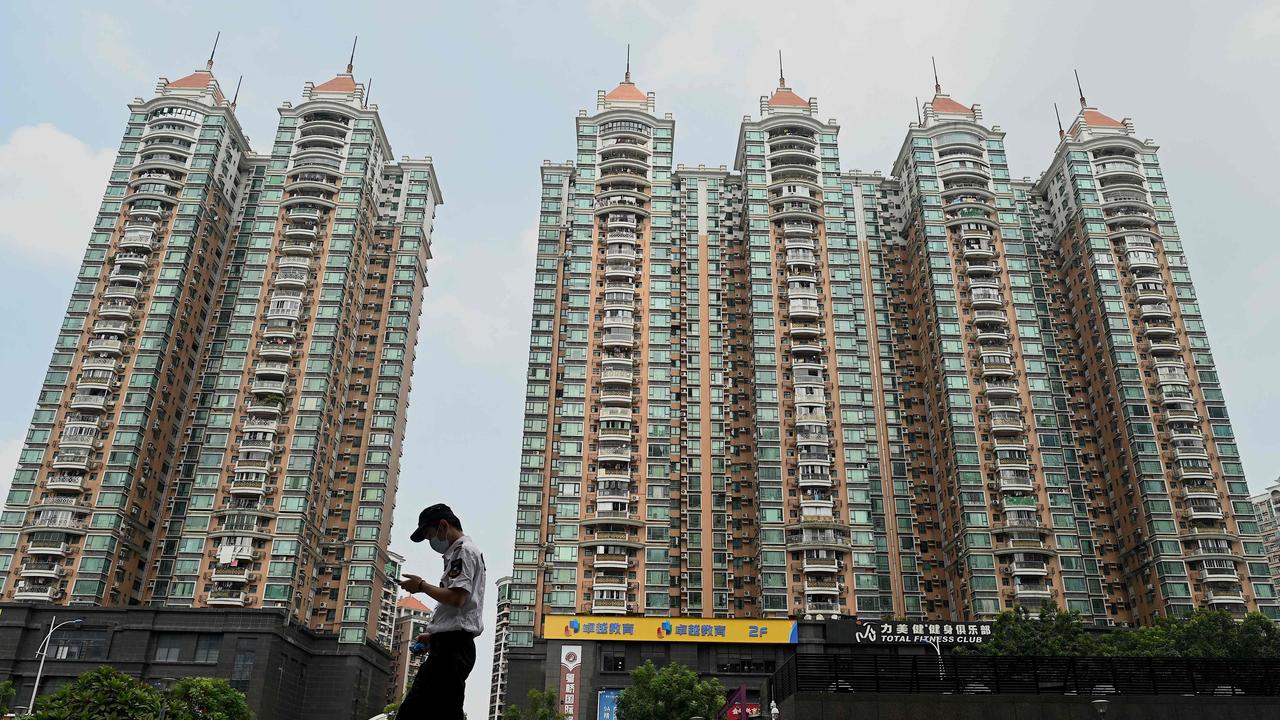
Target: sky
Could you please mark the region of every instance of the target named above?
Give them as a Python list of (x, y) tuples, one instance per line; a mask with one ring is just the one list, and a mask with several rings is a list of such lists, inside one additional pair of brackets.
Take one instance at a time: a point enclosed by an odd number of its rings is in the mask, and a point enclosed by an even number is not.
[[(1280, 475), (1275, 401), (1280, 399), (1279, 245), (1273, 234), (1280, 155), (1280, 3), (1106, 2), (723, 2), (252, 2), (13, 2), (0, 6), (0, 375), (0, 494), (5, 494), (93, 218), (133, 97), (151, 97), (157, 77), (177, 78), (203, 67), (216, 31), (222, 31), (214, 72), (229, 92), (243, 74), (237, 114), (258, 151), (269, 150), (281, 101), (299, 101), (304, 81), (325, 81), (344, 69), (354, 34), (359, 36), (354, 75), (368, 80), (397, 155), (433, 156), (446, 201), (437, 214), (396, 512), (393, 548), (408, 556), (407, 570), (432, 578), (441, 562), (427, 549), (407, 542), (418, 510), (434, 502), (448, 502), (486, 554), (490, 580), (510, 570), (541, 162), (574, 156), (573, 118), (622, 77), (626, 44), (631, 43), (633, 79), (676, 119), (676, 163), (730, 165), (739, 123), (777, 83), (777, 50), (783, 50), (788, 82), (803, 97), (817, 96), (821, 117), (840, 121), (842, 168), (888, 171), (914, 113), (915, 98), (928, 99), (933, 85), (929, 57), (936, 56), (943, 89), (964, 104), (981, 103), (985, 119), (1004, 128), (1013, 176), (1035, 176), (1046, 166), (1057, 141), (1053, 102), (1071, 119), (1078, 105), (1072, 70), (1078, 67), (1089, 103), (1115, 118), (1133, 118), (1139, 137), (1156, 139), (1250, 483), (1257, 490)], [(482, 635), (466, 701), (472, 719), (486, 716), (492, 632)]]

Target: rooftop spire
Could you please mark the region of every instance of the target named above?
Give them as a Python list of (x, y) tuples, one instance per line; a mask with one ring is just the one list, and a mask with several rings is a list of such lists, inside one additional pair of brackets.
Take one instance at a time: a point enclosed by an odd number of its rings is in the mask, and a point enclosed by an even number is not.
[(1087, 105), (1086, 99), (1083, 92), (1079, 76), (1078, 71), (1073, 69), (1079, 94), (1079, 100), (1081, 108), (1085, 108)]
[(243, 75), (240, 75), (238, 79), (235, 91), (231, 102), (231, 106), (234, 111), (238, 97), (238, 96), (243, 78)]
[(347, 63), (346, 72), (347, 74), (351, 74), (353, 70), (354, 57), (358, 40), (358, 35), (353, 38), (353, 44), (348, 64)]
[(631, 82), (630, 64), (630, 44), (628, 43), (626, 47), (626, 61), (624, 78), (624, 82), (629, 83)]
[(206, 70), (211, 71), (214, 64), (214, 58), (219, 40), (220, 40), (220, 31), (218, 31), (215, 37), (215, 41), (212, 48), (211, 52), (206, 64)]
[(782, 52), (779, 48), (778, 54), (779, 66), (779, 87), (786, 87), (785, 75), (783, 69), (783, 63)]
[(1059, 112), (1058, 106), (1056, 102), (1054, 102), (1055, 118), (1056, 116), (1060, 139), (1065, 137), (1065, 132), (1062, 125), (1061, 118)]
[(935, 94), (941, 94), (941, 88), (938, 76), (936, 64), (936, 59), (931, 55), (931, 61), (933, 69), (933, 74), (935, 82)]
[(372, 79), (371, 75), (366, 86), (365, 93), (363, 101), (363, 108), (368, 109), (369, 97), (371, 95)]
[(915, 108), (917, 116), (917, 125), (923, 125), (923, 120), (921, 114), (921, 104), (917, 95), (915, 98)]

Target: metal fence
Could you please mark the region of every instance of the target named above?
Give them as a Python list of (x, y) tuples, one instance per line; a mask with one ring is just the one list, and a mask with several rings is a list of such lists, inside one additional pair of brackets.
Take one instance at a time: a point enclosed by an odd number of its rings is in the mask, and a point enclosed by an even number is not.
[(798, 692), (842, 693), (1125, 695), (1280, 696), (1280, 659), (1252, 659), (1113, 657), (1002, 657), (864, 654), (843, 656), (799, 654), (787, 660), (771, 677), (772, 699), (781, 701)]

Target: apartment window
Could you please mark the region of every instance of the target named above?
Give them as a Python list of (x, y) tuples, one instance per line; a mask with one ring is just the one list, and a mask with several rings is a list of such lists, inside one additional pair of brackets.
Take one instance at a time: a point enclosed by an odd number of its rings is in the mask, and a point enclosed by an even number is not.
[(244, 693), (248, 692), (256, 658), (256, 638), (238, 638), (236, 644), (236, 650), (232, 672), (231, 683), (234, 688)]
[(62, 630), (51, 639), (48, 653), (53, 659), (62, 660), (106, 660), (107, 633), (103, 630)]
[(154, 662), (178, 662), (181, 650), (181, 646), (178, 635), (159, 635), (157, 641)]
[(194, 662), (203, 663), (215, 663), (218, 661), (221, 642), (221, 636), (216, 634), (202, 634), (198, 636), (194, 660)]

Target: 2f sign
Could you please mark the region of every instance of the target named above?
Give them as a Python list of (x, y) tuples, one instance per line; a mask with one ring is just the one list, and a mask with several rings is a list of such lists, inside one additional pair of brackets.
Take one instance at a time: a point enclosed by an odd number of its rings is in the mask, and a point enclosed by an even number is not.
[(748, 632), (750, 638), (764, 638), (768, 632), (768, 626), (763, 626), (751, 625)]

